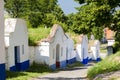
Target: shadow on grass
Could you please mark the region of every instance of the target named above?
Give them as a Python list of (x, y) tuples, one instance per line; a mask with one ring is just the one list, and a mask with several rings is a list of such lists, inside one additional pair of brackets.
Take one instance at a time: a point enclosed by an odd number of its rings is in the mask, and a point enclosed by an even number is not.
[(27, 76), (27, 74), (23, 72), (16, 72), (6, 71), (6, 78), (9, 78), (7, 79), (12, 78), (22, 76)]
[(48, 67), (49, 66), (45, 64), (41, 64), (33, 63), (33, 65), (29, 67), (29, 68), (26, 72), (39, 73), (50, 72), (54, 71)]
[(6, 75), (6, 77), (7, 79), (12, 78), (14, 78), (24, 76), (30, 76), (35, 73), (36, 74), (40, 75), (40, 74), (53, 72), (47, 65), (43, 64), (38, 64), (34, 63), (33, 65), (29, 67), (26, 71), (19, 71), (21, 72), (15, 71), (17, 72), (13, 71), (15, 72), (7, 71), (6, 72), (7, 77)]

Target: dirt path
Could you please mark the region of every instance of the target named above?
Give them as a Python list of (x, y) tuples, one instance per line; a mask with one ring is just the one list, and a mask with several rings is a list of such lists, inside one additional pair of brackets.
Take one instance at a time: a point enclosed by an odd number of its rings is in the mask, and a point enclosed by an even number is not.
[(39, 76), (41, 77), (30, 79), (33, 80), (87, 80), (87, 77), (86, 79), (88, 68), (89, 68), (95, 64), (93, 63), (88, 63), (90, 64), (80, 67), (74, 67), (76, 68), (67, 69), (57, 72), (51, 73), (43, 76)]
[[(30, 79), (33, 80), (89, 80), (85, 77), (87, 77), (87, 73), (88, 69), (94, 65), (96, 63), (90, 62), (92, 63), (88, 63), (87, 65), (79, 67), (72, 68), (63, 70), (56, 72), (51, 73), (43, 76), (40, 76), (36, 78)], [(100, 55), (103, 59), (104, 58), (106, 57), (106, 53), (105, 55), (104, 53)]]

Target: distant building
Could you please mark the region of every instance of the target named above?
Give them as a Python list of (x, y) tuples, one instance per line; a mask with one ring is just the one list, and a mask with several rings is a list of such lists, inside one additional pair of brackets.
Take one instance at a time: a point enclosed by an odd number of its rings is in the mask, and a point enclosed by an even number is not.
[(100, 44), (99, 40), (90, 40), (89, 43), (89, 59), (97, 61), (100, 61)]
[(115, 34), (116, 33), (108, 28), (105, 28), (104, 30), (105, 36), (107, 40), (108, 44), (107, 49), (107, 54), (109, 55), (113, 53), (113, 47), (111, 46), (113, 46), (115, 42), (114, 38)]
[(104, 29), (104, 33), (107, 40), (114, 40), (114, 33), (115, 35), (114, 31), (110, 30), (108, 27)]
[(5, 48), (4, 41), (4, 1), (2, 0), (0, 0), (0, 80), (5, 80), (5, 75), (6, 77), (5, 71), (6, 73), (5, 68), (5, 51), (4, 46)]
[(88, 39), (86, 35), (80, 35), (79, 40), (79, 42), (76, 47), (77, 57), (76, 55), (77, 61), (83, 62), (81, 63), (86, 64), (88, 63)]
[(24, 20), (20, 19), (8, 18), (10, 19), (6, 19), (5, 22), (5, 39), (6, 55), (6, 68), (11, 71), (22, 71), (26, 70), (29, 66), (29, 61), (28, 46), (28, 32), (26, 24)]

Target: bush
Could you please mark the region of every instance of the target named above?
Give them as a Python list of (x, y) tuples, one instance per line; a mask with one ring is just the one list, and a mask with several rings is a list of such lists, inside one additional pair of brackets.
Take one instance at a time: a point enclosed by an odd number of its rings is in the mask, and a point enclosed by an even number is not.
[(113, 46), (113, 53), (115, 53), (120, 50), (120, 44), (117, 40)]
[(113, 47), (114, 53), (120, 50), (120, 33), (118, 32), (116, 32), (115, 37), (115, 43)]

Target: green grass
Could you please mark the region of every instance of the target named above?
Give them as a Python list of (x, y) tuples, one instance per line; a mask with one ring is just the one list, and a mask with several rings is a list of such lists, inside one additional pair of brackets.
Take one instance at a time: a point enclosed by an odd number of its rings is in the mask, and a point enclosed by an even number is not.
[(116, 76), (118, 77), (115, 76), (111, 76), (113, 77), (108, 80), (120, 80), (120, 77)]
[[(36, 46), (39, 40), (40, 41), (42, 39), (47, 38), (50, 32), (50, 29), (52, 28), (46, 28), (46, 29), (42, 27), (38, 27), (40, 28), (30, 28), (28, 29), (29, 41), (29, 45), (32, 46)], [(70, 38), (71, 36), (74, 42), (74, 44), (78, 43), (78, 36), (80, 35), (73, 33), (75, 32), (67, 32), (68, 35), (69, 33)]]
[(107, 53), (107, 49), (100, 48), (100, 52), (103, 53)]
[(37, 45), (37, 42), (44, 38), (48, 38), (46, 37), (48, 36), (50, 32), (50, 28), (45, 28), (47, 29), (40, 27), (38, 28), (29, 28), (28, 30), (29, 40), (29, 44), (30, 46), (34, 46)]
[(107, 47), (106, 49), (107, 45), (108, 44), (100, 44), (100, 52), (103, 53), (107, 53)]
[(46, 74), (52, 72), (52, 71), (47, 65), (43, 64), (36, 64), (34, 63), (27, 71), (21, 72), (14, 72), (6, 71), (7, 75), (7, 79), (5, 80), (27, 80), (31, 78), (32, 78)]
[(68, 64), (67, 67), (67, 68), (71, 68), (76, 67), (83, 66), (83, 64), (77, 61), (78, 62), (76, 62), (72, 64)]
[(120, 70), (120, 52), (117, 52), (116, 54), (106, 57), (105, 59), (98, 63), (96, 65), (89, 69), (87, 75), (90, 80), (92, 80), (96, 75), (100, 74), (114, 71), (119, 70)]

